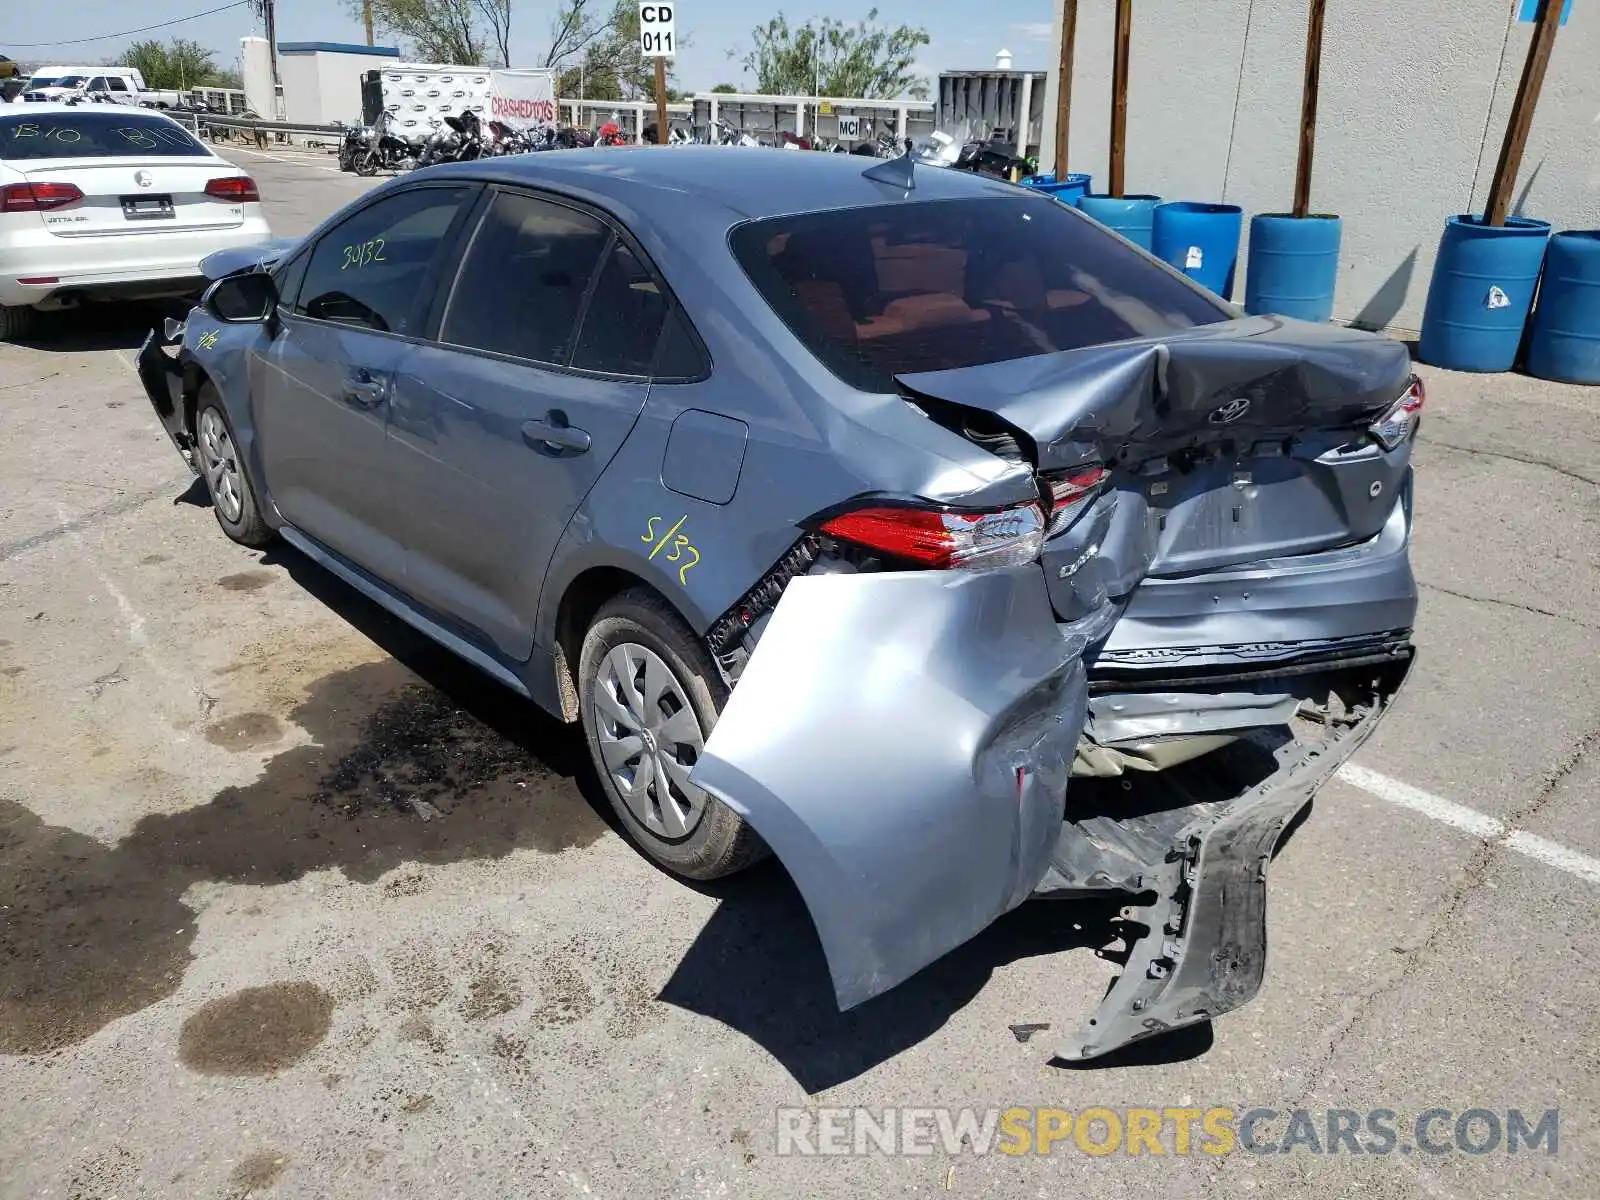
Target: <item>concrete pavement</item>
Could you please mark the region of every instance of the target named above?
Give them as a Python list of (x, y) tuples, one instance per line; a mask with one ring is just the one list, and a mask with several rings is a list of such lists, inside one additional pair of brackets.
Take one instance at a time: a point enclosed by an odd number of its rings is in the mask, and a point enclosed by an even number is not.
[[(916, 1192), (979, 1196), (1558, 1197), (1599, 1192), (1600, 1010), (1586, 968), (1600, 965), (1600, 885), (1582, 873), (1600, 854), (1596, 753), (1600, 719), (1600, 399), (1585, 389), (1432, 371), (1418, 463), (1419, 663), (1397, 709), (1356, 760), (1369, 774), (1331, 782), (1275, 863), (1271, 887), (1272, 964), (1259, 999), (1205, 1031), (1107, 1068), (1070, 1070), (1047, 1063), (1053, 1037), (1087, 1016), (1113, 975), (1097, 910), (1030, 904), (900, 989), (841, 1017), (802, 904), (776, 867), (696, 890), (656, 872), (610, 829), (579, 738), (416, 637), (290, 549), (251, 553), (226, 541), (140, 393), (130, 360), (151, 314), (120, 312), (51, 321), (35, 345), (0, 347), (0, 1095), (0, 1197), (776, 1196)], [(1560, 1111), (1558, 1152), (1173, 1155), (1087, 1154), (1069, 1138), (1049, 1154), (778, 1155), (779, 1107), (851, 1106), (1274, 1109), (1258, 1128), (1280, 1140), (1291, 1109), (1394, 1109), (1406, 1123), (1427, 1108)], [(280, 233), (302, 233), (365, 186), (320, 154), (243, 154)], [(1384, 779), (1471, 810), (1501, 832), (1478, 834), (1386, 797)], [(1519, 853), (1508, 829), (1545, 839), (1574, 857)], [(1054, 1029), (1021, 1042), (1010, 1026), (1048, 1021)]]

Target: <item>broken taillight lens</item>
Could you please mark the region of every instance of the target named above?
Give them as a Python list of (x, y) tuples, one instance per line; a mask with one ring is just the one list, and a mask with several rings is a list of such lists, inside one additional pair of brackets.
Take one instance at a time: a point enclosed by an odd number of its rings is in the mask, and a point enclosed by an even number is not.
[(904, 506), (872, 506), (855, 509), (833, 517), (819, 525), (819, 532), (845, 542), (927, 567), (978, 569), (1006, 567), (1035, 561), (1040, 554), (1045, 534), (1044, 512), (1038, 503), (1031, 503), (987, 512), (962, 512)]
[(1048, 521), (1047, 537), (1052, 537), (1069, 527), (1092, 503), (1110, 473), (1103, 467), (1097, 465), (1041, 476), (1041, 489)]
[(1421, 379), (1413, 376), (1406, 390), (1384, 414), (1369, 427), (1369, 434), (1386, 450), (1392, 450), (1415, 435), (1420, 425), (1421, 412), (1425, 402), (1425, 389)]

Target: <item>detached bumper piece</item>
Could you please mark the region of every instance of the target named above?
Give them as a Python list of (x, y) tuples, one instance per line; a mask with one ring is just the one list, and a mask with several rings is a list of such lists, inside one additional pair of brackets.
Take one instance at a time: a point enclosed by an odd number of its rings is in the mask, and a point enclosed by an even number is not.
[(182, 325), (171, 321), (165, 330), (152, 329), (143, 342), (136, 360), (138, 373), (142, 386), (164, 429), (192, 469), (199, 473), (192, 454), (193, 442), (185, 423), (183, 404), (184, 371), (179, 358), (167, 351), (166, 347), (181, 343)]
[[(1117, 818), (1112, 803), (1096, 802), (1091, 784), (1079, 780), (1069, 798), (1061, 843), (1039, 892), (1066, 896), (1110, 889), (1137, 893), (1138, 901), (1122, 912), (1132, 930), (1125, 966), (1087, 1025), (1057, 1050), (1061, 1059), (1090, 1060), (1142, 1039), (1213, 1018), (1249, 1002), (1261, 987), (1266, 963), (1266, 876), (1272, 854), (1285, 827), (1370, 734), (1398, 691), (1411, 665), (1410, 657), (1330, 678), (1326, 704), (1306, 703), (1279, 745), (1268, 744), (1259, 733), (1180, 770), (1153, 777), (1172, 789), (1174, 804), (1166, 808), (1142, 804), (1140, 813)], [(1259, 782), (1229, 799), (1223, 777), (1237, 779), (1251, 757)]]
[(1088, 704), (1081, 641), (1059, 635), (1040, 571), (1033, 565), (999, 570), (862, 573), (797, 577), (787, 586), (690, 776), (748, 820), (788, 870), (809, 910), (826, 956), (841, 1011), (880, 994), (970, 938), (1035, 892), (1057, 844), (1070, 771)]

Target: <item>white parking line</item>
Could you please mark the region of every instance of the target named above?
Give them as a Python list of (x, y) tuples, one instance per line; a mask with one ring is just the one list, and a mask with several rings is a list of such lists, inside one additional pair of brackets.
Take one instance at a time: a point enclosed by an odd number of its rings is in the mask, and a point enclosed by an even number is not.
[(1378, 798), (1428, 817), (1600, 886), (1600, 860), (1570, 849), (1540, 836), (1512, 828), (1495, 818), (1355, 764), (1347, 763), (1337, 771), (1337, 778)]
[(229, 151), (246, 154), (259, 158), (276, 161), (280, 163), (294, 163), (337, 174), (344, 174), (335, 166), (329, 166), (322, 162), (314, 161), (315, 156), (307, 153), (287, 151), (271, 152), (263, 152), (229, 144), (217, 150), (225, 156)]

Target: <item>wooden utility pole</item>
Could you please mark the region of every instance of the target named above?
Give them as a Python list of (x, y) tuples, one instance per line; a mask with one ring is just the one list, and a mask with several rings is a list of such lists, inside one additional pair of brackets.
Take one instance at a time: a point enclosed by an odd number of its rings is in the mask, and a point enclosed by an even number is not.
[(1128, 82), (1129, 74), (1129, 52), (1131, 37), (1132, 0), (1116, 0), (1109, 163), (1109, 196), (1121, 198), (1124, 192), (1124, 180)]
[(1058, 66), (1058, 104), (1056, 118), (1054, 169), (1057, 180), (1065, 180), (1068, 170), (1068, 153), (1071, 97), (1073, 81), (1075, 38), (1078, 0), (1063, 0), (1061, 45)]
[(1485, 212), (1487, 225), (1502, 226), (1507, 216), (1535, 110), (1559, 25), (1559, 20), (1564, 0), (1539, 0), (1534, 31), (1494, 175)]
[(667, 91), (665, 58), (657, 56), (655, 60), (655, 90), (657, 121), (657, 145), (668, 145), (669, 131), (667, 120)]
[(363, 0), (363, 16), (367, 46), (374, 46), (374, 31), (372, 5), (372, 0)]
[(1320, 63), (1326, 0), (1310, 0), (1303, 83), (1299, 147), (1292, 212), (1293, 217), (1302, 218), (1308, 216), (1309, 209), (1320, 74)]

